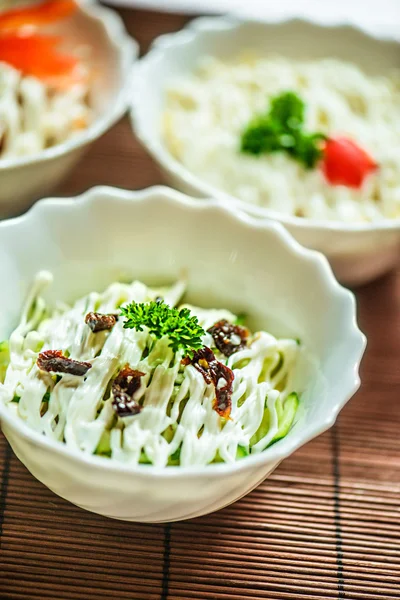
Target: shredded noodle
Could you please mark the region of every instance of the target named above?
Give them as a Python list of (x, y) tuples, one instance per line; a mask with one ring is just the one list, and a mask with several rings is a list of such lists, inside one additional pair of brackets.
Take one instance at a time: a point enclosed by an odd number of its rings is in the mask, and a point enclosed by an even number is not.
[(35, 154), (47, 148), (68, 140), (90, 124), (91, 114), (87, 99), (88, 91), (87, 85), (83, 82), (77, 83), (64, 90), (54, 90), (38, 79), (30, 76), (23, 77), (19, 71), (4, 63), (0, 63), (0, 158), (13, 158)]
[[(295, 62), (281, 57), (257, 58), (249, 56), (228, 64), (212, 58), (203, 59), (196, 73), (172, 82), (167, 91), (163, 127), (163, 135), (169, 151), (193, 174), (220, 189), (251, 204), (266, 207), (285, 214), (308, 218), (347, 221), (370, 221), (400, 218), (400, 74), (375, 77), (368, 76), (353, 64), (329, 59), (312, 62)], [(273, 96), (288, 90), (297, 92), (306, 103), (306, 128), (310, 131), (321, 131), (328, 135), (343, 135), (352, 138), (366, 150), (380, 166), (368, 179), (361, 190), (329, 185), (320, 169), (308, 170), (282, 152), (254, 157), (240, 153), (240, 137), (243, 130), (254, 116), (265, 113)]]

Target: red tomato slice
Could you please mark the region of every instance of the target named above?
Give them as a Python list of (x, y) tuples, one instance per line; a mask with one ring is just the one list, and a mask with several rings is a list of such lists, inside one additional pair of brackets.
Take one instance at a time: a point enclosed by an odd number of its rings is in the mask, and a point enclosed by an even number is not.
[(23, 73), (25, 75), (29, 75), (44, 79), (70, 76), (77, 66), (78, 62), (77, 58), (59, 53), (56, 48), (60, 42), (60, 38), (56, 36), (46, 36), (32, 35), (28, 36), (18, 35), (4, 35), (0, 37), (0, 61), (7, 63)]
[(44, 2), (23, 8), (17, 9), (13, 9), (0, 13), (0, 31), (16, 31), (26, 26), (42, 26), (62, 19), (72, 14), (77, 8), (75, 0), (45, 0)]
[(375, 171), (379, 166), (367, 152), (350, 139), (342, 137), (328, 139), (325, 146), (322, 167), (325, 176), (328, 182), (332, 185), (341, 185), (353, 188), (360, 188), (368, 175)]

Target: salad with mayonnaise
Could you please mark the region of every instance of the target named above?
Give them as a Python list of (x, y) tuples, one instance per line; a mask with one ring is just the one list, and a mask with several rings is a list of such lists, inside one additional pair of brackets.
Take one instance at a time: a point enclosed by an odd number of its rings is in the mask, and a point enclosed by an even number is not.
[(244, 325), (245, 317), (236, 315), (225, 309), (206, 309), (181, 303), (186, 287), (185, 281), (179, 281), (170, 287), (151, 288), (139, 281), (128, 283), (114, 282), (103, 293), (91, 292), (70, 306), (61, 301), (51, 308), (44, 299), (43, 292), (52, 281), (52, 274), (44, 270), (37, 275), (22, 312), (21, 320), (9, 339), (0, 345), (0, 399), (15, 416), (39, 433), (83, 453), (99, 455), (134, 465), (141, 463), (163, 467), (170, 465), (190, 466), (232, 461), (260, 452), (287, 435), (295, 419), (300, 400), (293, 388), (293, 373), (302, 348), (296, 339), (279, 339), (264, 331), (253, 333)]

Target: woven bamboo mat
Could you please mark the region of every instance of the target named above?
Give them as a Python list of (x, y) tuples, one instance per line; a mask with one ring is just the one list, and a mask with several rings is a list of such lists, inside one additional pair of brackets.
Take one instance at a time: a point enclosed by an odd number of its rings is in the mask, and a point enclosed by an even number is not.
[[(60, 499), (33, 478), (12, 454), (4, 439), (0, 437), (0, 600), (38, 599), (55, 600), (180, 600), (185, 599), (214, 600), (315, 600), (340, 598), (370, 600), (400, 598), (400, 271), (357, 291), (361, 326), (370, 340), (362, 371), (362, 389), (343, 411), (335, 428), (309, 444), (283, 463), (271, 477), (247, 497), (220, 512), (191, 521), (169, 525), (143, 525), (112, 521), (83, 511)], [(158, 172), (131, 136), (128, 120), (124, 120), (97, 144), (57, 194), (76, 194), (95, 184), (108, 184), (131, 188), (139, 188), (160, 182)], [(130, 30), (145, 48), (155, 35), (180, 28), (185, 22), (184, 17), (127, 11), (122, 13)]]

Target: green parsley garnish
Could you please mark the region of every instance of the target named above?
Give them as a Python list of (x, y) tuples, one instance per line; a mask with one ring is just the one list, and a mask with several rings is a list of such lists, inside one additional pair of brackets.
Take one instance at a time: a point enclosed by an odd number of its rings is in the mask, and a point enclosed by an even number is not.
[(199, 324), (197, 317), (191, 314), (189, 309), (185, 308), (180, 309), (172, 308), (163, 302), (152, 301), (148, 303), (133, 303), (121, 308), (121, 313), (127, 319), (124, 323), (124, 328), (135, 329), (142, 332), (145, 325), (149, 330), (150, 334), (159, 339), (165, 336), (169, 338), (170, 342), (170, 346), (174, 352), (181, 350), (187, 355), (192, 355), (193, 351), (199, 349), (203, 346), (202, 341), (205, 332)]
[(323, 152), (320, 142), (327, 139), (322, 132), (308, 133), (303, 130), (305, 111), (305, 105), (303, 101), (296, 93), (288, 91), (272, 98), (269, 111), (264, 115), (259, 115), (252, 120), (242, 134), (241, 141), (241, 152), (259, 155), (264, 153), (285, 152), (308, 169), (314, 168), (316, 164), (323, 156)]

